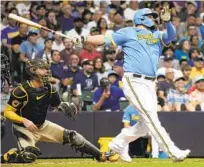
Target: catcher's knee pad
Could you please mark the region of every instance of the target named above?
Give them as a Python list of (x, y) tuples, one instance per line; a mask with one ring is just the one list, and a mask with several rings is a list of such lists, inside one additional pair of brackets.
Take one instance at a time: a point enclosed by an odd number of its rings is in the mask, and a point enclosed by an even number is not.
[(68, 131), (70, 130), (65, 130), (65, 133), (63, 133), (69, 136), (64, 137), (64, 144), (65, 144), (67, 140), (67, 143), (71, 143), (71, 146), (77, 150), (79, 150), (82, 154), (85, 153), (91, 155), (95, 157), (97, 161), (105, 161), (106, 159), (105, 155), (100, 152), (100, 150), (88, 141), (80, 134), (77, 132), (72, 130)]

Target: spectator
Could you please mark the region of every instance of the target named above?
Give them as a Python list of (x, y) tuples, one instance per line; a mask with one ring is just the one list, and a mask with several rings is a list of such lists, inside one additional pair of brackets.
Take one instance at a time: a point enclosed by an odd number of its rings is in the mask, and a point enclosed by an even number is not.
[(38, 37), (38, 33), (35, 31), (31, 31), (28, 33), (27, 40), (28, 41), (23, 41), (25, 42), (21, 43), (20, 48), (20, 60), (24, 62), (27, 62), (25, 61), (35, 59), (37, 58), (41, 58), (40, 55), (40, 54), (43, 50), (43, 46), (38, 43), (37, 44)]
[(173, 16), (172, 19), (172, 23), (175, 27), (177, 31), (176, 34), (177, 32), (177, 39), (178, 39), (184, 36), (185, 32), (183, 32), (184, 30), (180, 28), (181, 26), (181, 19), (177, 16)]
[(55, 31), (59, 30), (60, 28), (60, 26), (56, 18), (56, 14), (55, 14), (54, 10), (49, 10), (51, 11), (48, 11), (47, 15), (46, 13), (47, 17), (47, 27)]
[[(71, 37), (82, 36), (88, 36), (90, 32), (86, 29), (82, 27), (84, 26), (84, 24), (82, 18), (78, 18), (80, 17), (76, 18), (75, 18), (73, 22), (73, 24), (74, 28), (70, 30), (65, 32), (66, 34), (67, 35)], [(82, 44), (80, 44), (75, 46), (79, 49), (81, 49), (83, 47)]]
[[(7, 48), (11, 48), (11, 39), (17, 36), (18, 34), (19, 36), (18, 27), (16, 25), (16, 21), (12, 19), (9, 19), (8, 17), (8, 27), (4, 28), (1, 32), (1, 37), (2, 45)], [(11, 8), (9, 11), (9, 13), (12, 13), (17, 15), (18, 13), (17, 9), (15, 8)]]
[(93, 27), (97, 27), (97, 23), (102, 17), (102, 12), (100, 10), (96, 10), (94, 14), (93, 15), (92, 20), (94, 21), (89, 22), (87, 25), (87, 29), (89, 30)]
[(37, 10), (38, 4), (36, 3), (32, 3), (30, 7), (30, 14), (31, 20), (37, 23), (38, 21), (39, 23), (38, 13), (37, 15)]
[(57, 50), (61, 52), (65, 47), (64, 46), (62, 39), (62, 37), (57, 34), (58, 33), (63, 33), (60, 31), (56, 31), (56, 35), (55, 33), (54, 35), (54, 39), (52, 47), (53, 50)]
[[(164, 47), (162, 51), (162, 56), (160, 56), (160, 60), (159, 65), (160, 69), (162, 67), (164, 67), (168, 66), (177, 70), (180, 70), (179, 61), (176, 59), (174, 59), (174, 51), (173, 47), (169, 46), (171, 47)], [(166, 63), (165, 65), (164, 59), (166, 59)]]
[(47, 12), (47, 11), (44, 5), (38, 5), (36, 9), (37, 13), (39, 19), (45, 18), (45, 16)]
[(70, 63), (70, 55), (75, 52), (74, 48), (73, 47), (73, 43), (67, 38), (63, 38), (63, 43), (65, 48), (60, 52), (61, 60), (63, 60), (66, 65), (69, 65)]
[(190, 37), (191, 47), (191, 48), (200, 49), (202, 44), (201, 41), (199, 43), (199, 39), (197, 35), (194, 35)]
[(170, 68), (167, 68), (165, 72), (165, 81), (158, 82), (158, 89), (162, 91), (163, 91), (166, 95), (170, 88), (173, 88), (174, 70), (175, 69)]
[(82, 14), (82, 18), (85, 25), (84, 26), (86, 29), (87, 27), (87, 25), (90, 21), (91, 23), (92, 15), (94, 15), (90, 12), (91, 11), (86, 9)]
[[(43, 29), (40, 29), (39, 31), (40, 37), (38, 38), (38, 42), (41, 46), (42, 45), (43, 48), (44, 46), (45, 40), (49, 38), (52, 38), (52, 33), (49, 32)], [(42, 17), (39, 21), (39, 24), (46, 27), (47, 25), (47, 23), (45, 19), (43, 18)]]
[(19, 35), (11, 39), (12, 56), (12, 65), (14, 72), (14, 81), (17, 81), (15, 82), (20, 83), (22, 79), (21, 76), (22, 72), (21, 69), (21, 65), (19, 61), (20, 51), (20, 47), (21, 43), (27, 40), (28, 26), (28, 25), (21, 23), (19, 23), (18, 26), (19, 31)]
[(105, 73), (105, 67), (104, 67), (102, 58), (98, 57), (96, 57), (96, 59), (95, 57), (93, 61), (94, 67), (94, 73), (97, 75), (98, 79), (98, 83), (100, 83), (100, 79), (108, 75)]
[(73, 24), (74, 28), (68, 31), (66, 31), (66, 34), (69, 36), (74, 36), (72, 37), (81, 36), (85, 36), (89, 35), (89, 31), (87, 29), (83, 28), (84, 24), (82, 18), (77, 17), (77, 18), (74, 19)]
[(190, 59), (189, 56), (190, 44), (189, 40), (187, 40), (183, 39), (185, 40), (181, 41), (180, 45), (179, 43), (179, 47), (176, 51), (175, 49), (174, 55), (175, 53), (175, 58), (178, 60), (182, 59), (181, 58), (181, 57), (185, 57), (189, 60)]
[(106, 58), (106, 62), (104, 62), (105, 71), (109, 71), (113, 69), (112, 68), (114, 64), (116, 57), (116, 52), (114, 48), (112, 47), (107, 47), (106, 49), (105, 47), (104, 53)]
[[(56, 17), (56, 18), (60, 18), (62, 14), (61, 7), (62, 9), (62, 2), (60, 1), (54, 1), (53, 4), (53, 9), (55, 13)], [(58, 23), (61, 25), (59, 22), (59, 21), (58, 19)]]
[(93, 14), (95, 11), (94, 1), (92, 0), (89, 1), (84, 1), (85, 5), (85, 7), (86, 9), (91, 11)]
[(174, 81), (174, 83), (175, 89), (172, 89), (168, 92), (167, 97), (167, 103), (170, 110), (171, 111), (183, 111), (181, 110), (193, 111), (193, 107), (190, 103), (189, 97), (187, 93), (186, 93), (184, 88), (185, 82), (184, 83), (185, 79), (182, 75), (178, 76), (175, 76)]
[(193, 79), (198, 76), (201, 75), (203, 75), (204, 73), (204, 61), (203, 57), (199, 56), (200, 57), (195, 57), (193, 63), (194, 61), (194, 67), (192, 67), (190, 74), (190, 78)]
[(48, 9), (48, 11), (51, 10), (52, 10), (53, 4), (53, 2), (51, 1), (44, 1), (43, 3), (47, 11)]
[(190, 79), (190, 75), (191, 67), (188, 65), (187, 65), (183, 67), (182, 70), (183, 75), (185, 79), (185, 86), (184, 87), (186, 92), (188, 92), (190, 89), (192, 85), (192, 79)]
[(183, 40), (190, 40), (192, 36), (197, 36), (198, 38), (198, 44), (196, 44), (200, 47), (202, 43), (201, 38), (201, 36), (198, 28), (197, 30), (197, 26), (194, 24), (190, 24), (189, 26), (188, 24), (187, 30), (187, 34), (184, 35), (186, 36), (181, 37), (178, 42), (181, 42)]
[[(174, 60), (173, 62), (173, 57), (167, 55), (167, 57), (166, 55), (163, 59), (163, 67), (159, 68), (157, 71), (157, 73), (163, 73), (164, 74), (167, 68), (173, 68), (173, 64)], [(174, 73), (181, 73), (180, 70), (173, 69), (174, 71)]]
[[(92, 91), (94, 92), (97, 88), (98, 90), (98, 80), (97, 76), (93, 73), (93, 61), (89, 60), (84, 60), (82, 63), (83, 70), (81, 72), (77, 73), (73, 79), (73, 83), (71, 87), (71, 88), (73, 91), (73, 95), (78, 96), (80, 95), (80, 92), (78, 91)], [(77, 90), (77, 85), (80, 85), (81, 89), (82, 90)]]
[(160, 82), (165, 81), (165, 75), (162, 73), (157, 73), (157, 82)]
[(138, 9), (138, 1), (134, 1), (132, 0), (130, 1), (129, 2), (129, 7), (124, 10), (124, 16), (126, 20), (133, 20), (133, 18), (135, 14), (135, 13)]
[(44, 43), (44, 49), (40, 54), (40, 58), (41, 56), (43, 60), (46, 61), (47, 61), (48, 64), (50, 64), (52, 59), (51, 57), (52, 51), (53, 39), (49, 38), (45, 40)]
[(90, 35), (99, 35), (100, 33), (98, 28), (96, 27), (92, 27), (90, 31)]
[(69, 68), (61, 61), (60, 60), (60, 55), (59, 51), (55, 50), (54, 49), (51, 53), (51, 59), (52, 59), (51, 63), (51, 67), (50, 67), (52, 74), (52, 80), (53, 80), (57, 83), (63, 82), (62, 83), (62, 84), (64, 83), (66, 71)]
[(166, 99), (167, 95), (164, 91), (158, 89), (157, 92), (157, 99), (158, 103), (157, 106), (157, 110), (158, 112), (163, 111), (170, 111), (168, 106), (167, 103), (167, 97)]
[(115, 9), (117, 10), (115, 11), (123, 11), (123, 10), (120, 5), (121, 5), (122, 1), (117, 1), (111, 0), (111, 4), (109, 6), (110, 9), (114, 8)]
[(106, 19), (102, 18), (98, 21), (97, 26), (98, 30), (99, 29), (100, 34), (106, 35), (112, 33), (113, 31), (112, 30), (108, 30), (108, 25)]
[[(6, 14), (10, 13), (10, 9), (15, 8), (16, 5), (14, 1), (7, 1), (5, 4), (5, 10)], [(2, 11), (2, 13), (3, 13), (3, 12)]]
[(179, 17), (180, 17), (182, 22), (185, 22), (188, 15), (194, 14), (195, 16), (196, 12), (197, 4), (195, 1), (187, 1), (189, 2), (185, 2), (187, 3), (187, 7), (186, 10), (183, 11), (179, 13)]
[(194, 58), (199, 57), (200, 53), (201, 52), (197, 51), (199, 50), (194, 48), (190, 50), (189, 54), (190, 58), (189, 65), (194, 66), (193, 62)]
[(91, 44), (85, 42), (83, 46), (83, 48), (80, 53), (80, 58), (82, 62), (85, 58), (86, 59), (92, 60), (97, 57), (101, 57), (101, 54), (100, 53), (96, 51), (95, 46)]
[(0, 28), (1, 31), (7, 27), (8, 27), (8, 23), (7, 16), (5, 14), (1, 13), (1, 17)]
[(113, 31), (116, 31), (124, 27), (124, 23), (123, 16), (121, 12), (117, 11), (114, 16), (114, 22)]
[(191, 14), (187, 16), (186, 21), (187, 22), (180, 22), (179, 27), (176, 28), (178, 28), (177, 31), (178, 29), (177, 33), (179, 37), (178, 39), (183, 38), (186, 34), (187, 36), (188, 31), (187, 30), (188, 26), (191, 25), (195, 24), (196, 20), (195, 15)]
[(116, 80), (113, 84), (114, 85), (118, 87), (122, 88), (122, 78), (124, 73), (123, 66), (123, 61), (118, 60), (114, 63), (113, 67), (113, 71), (115, 71), (118, 76)]
[(190, 93), (190, 101), (193, 105), (196, 111), (204, 111), (204, 77), (202, 76), (197, 76), (194, 81), (195, 85), (195, 89), (196, 88), (193, 92)]
[(123, 92), (122, 89), (119, 88), (111, 85), (109, 80), (107, 80), (109, 79), (105, 77), (100, 80), (100, 88), (95, 91), (93, 97), (93, 103), (94, 103), (93, 107), (93, 111), (106, 110), (115, 111), (120, 110), (120, 107), (119, 102), (120, 98), (125, 97)]
[(67, 81), (67, 83), (69, 79), (69, 85), (71, 85), (73, 81), (73, 79), (77, 74), (81, 72), (81, 67), (79, 65), (80, 61), (79, 56), (75, 53), (74, 53), (70, 55), (70, 63), (66, 72), (66, 75), (64, 75), (68, 78)]
[(73, 23), (74, 19), (71, 15), (72, 11), (71, 6), (68, 4), (67, 4), (63, 6), (62, 9), (63, 14), (59, 19), (59, 21), (58, 19), (60, 26), (61, 24), (62, 32), (65, 33), (63, 32), (68, 31), (72, 29), (73, 27)]
[(85, 3), (83, 2), (76, 2), (75, 5), (75, 10), (76, 11), (72, 12), (72, 16), (75, 18), (80, 17), (78, 18), (82, 18), (82, 15), (85, 9)]
[(111, 70), (108, 74), (108, 78), (110, 82), (110, 84), (115, 86), (117, 86), (113, 84), (117, 82), (116, 81), (118, 77), (118, 75), (115, 71)]
[(117, 10), (113, 8), (109, 10), (108, 18), (107, 22), (108, 24), (108, 28), (111, 29), (113, 28), (114, 24), (114, 16), (117, 11), (115, 11)]

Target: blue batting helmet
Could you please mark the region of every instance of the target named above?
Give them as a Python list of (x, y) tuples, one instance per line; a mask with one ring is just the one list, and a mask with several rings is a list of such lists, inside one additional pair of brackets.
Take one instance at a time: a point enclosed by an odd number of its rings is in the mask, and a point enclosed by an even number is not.
[(137, 10), (137, 12), (135, 13), (133, 21), (135, 25), (143, 25), (147, 27), (151, 27), (154, 26), (154, 21), (153, 23), (152, 19), (149, 18), (148, 15), (152, 15), (154, 17), (152, 18), (157, 18), (158, 16), (159, 15), (148, 8), (145, 8)]

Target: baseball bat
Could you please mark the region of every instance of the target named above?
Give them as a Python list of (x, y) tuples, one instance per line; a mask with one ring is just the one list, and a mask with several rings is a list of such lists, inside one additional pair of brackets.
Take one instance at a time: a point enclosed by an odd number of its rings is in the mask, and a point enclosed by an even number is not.
[(67, 38), (71, 40), (75, 39), (73, 38), (72, 38), (62, 33), (58, 32), (55, 31), (39, 24), (24, 18), (16, 15), (12, 13), (11, 12), (8, 16), (8, 18), (12, 19), (14, 20), (28, 25), (34, 27), (45, 30), (54, 34), (56, 34), (63, 37)]

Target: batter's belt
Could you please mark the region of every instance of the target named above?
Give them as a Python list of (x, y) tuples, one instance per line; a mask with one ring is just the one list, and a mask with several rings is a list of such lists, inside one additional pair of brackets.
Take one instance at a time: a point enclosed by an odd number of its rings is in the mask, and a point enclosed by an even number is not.
[(144, 79), (153, 81), (157, 78), (156, 77), (152, 77), (139, 74), (135, 74), (134, 72), (133, 77), (140, 78), (144, 78)]

